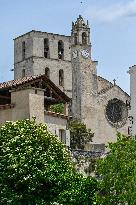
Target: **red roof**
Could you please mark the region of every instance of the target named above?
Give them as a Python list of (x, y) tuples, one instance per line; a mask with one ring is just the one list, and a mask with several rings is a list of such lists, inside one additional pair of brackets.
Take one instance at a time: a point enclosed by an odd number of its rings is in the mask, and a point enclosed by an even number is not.
[(20, 85), (22, 85), (29, 82), (33, 81), (33, 80), (41, 78), (42, 75), (38, 76), (35, 76), (25, 77), (21, 79), (18, 79), (5, 82), (1, 83), (0, 84), (0, 89), (6, 89), (19, 86)]
[(19, 86), (23, 87), (21, 86), (26, 86), (26, 84), (31, 84), (39, 81), (39, 83), (41, 79), (42, 80), (46, 81), (46, 82), (50, 87), (51, 89), (55, 91), (55, 93), (65, 100), (67, 102), (71, 101), (70, 100), (70, 98), (63, 92), (44, 74), (44, 75), (31, 76), (22, 78), (23, 79), (18, 79), (5, 82), (1, 83), (0, 84), (0, 90), (5, 90), (19, 87)]

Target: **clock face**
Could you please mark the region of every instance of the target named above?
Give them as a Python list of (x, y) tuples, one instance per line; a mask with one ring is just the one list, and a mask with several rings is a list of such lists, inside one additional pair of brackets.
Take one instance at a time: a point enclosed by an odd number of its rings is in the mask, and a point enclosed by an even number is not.
[(125, 124), (127, 119), (127, 115), (128, 115), (126, 106), (124, 102), (116, 98), (115, 98), (111, 100), (110, 100), (107, 105), (106, 108), (106, 117), (109, 123), (113, 126), (117, 128), (121, 127)]
[(84, 58), (88, 58), (89, 56), (89, 51), (87, 50), (82, 50), (81, 53)]
[(76, 49), (74, 52), (73, 50), (72, 56), (73, 54), (73, 58), (77, 58), (78, 53)]

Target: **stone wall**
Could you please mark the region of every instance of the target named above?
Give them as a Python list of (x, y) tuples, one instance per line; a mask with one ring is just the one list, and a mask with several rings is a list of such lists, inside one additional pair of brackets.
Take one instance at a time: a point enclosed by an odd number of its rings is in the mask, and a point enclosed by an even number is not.
[[(56, 59), (35, 58), (34, 59), (33, 69), (34, 75), (45, 74), (45, 69), (47, 66), (50, 70), (50, 78), (55, 84), (56, 85), (70, 97), (72, 97), (72, 73), (71, 62), (67, 61), (60, 60)], [(59, 85), (59, 70), (62, 69), (64, 73), (64, 85), (63, 87)]]
[(94, 176), (95, 174), (95, 169), (96, 161), (105, 155), (106, 154), (102, 151), (91, 151), (75, 150), (69, 150), (72, 156), (72, 160), (76, 169), (79, 173), (81, 173), (86, 176), (90, 176), (88, 175)]
[(15, 39), (14, 40), (14, 64), (18, 63), (23, 61), (22, 56), (22, 42), (24, 42), (25, 40), (26, 48), (26, 53), (25, 51), (26, 55), (25, 54), (26, 59), (27, 59), (31, 57), (33, 52), (33, 42), (32, 38), (33, 32), (30, 32), (25, 35), (22, 35), (22, 36)]
[(64, 61), (71, 61), (71, 37), (69, 36), (60, 35), (56, 34), (53, 34), (45, 32), (41, 32), (35, 31), (32, 36), (33, 42), (33, 56), (40, 57), (44, 57), (44, 40), (45, 38), (49, 39), (49, 53), (50, 59), (58, 59), (58, 41), (63, 41), (64, 45)]
[[(128, 128), (129, 124), (127, 116), (128, 116), (128, 113), (126, 115), (126, 119), (122, 120), (122, 126), (120, 127), (112, 126), (106, 116), (106, 107), (109, 101), (112, 99), (116, 98), (124, 102), (124, 106), (126, 104), (126, 100), (130, 101), (130, 97), (126, 94), (117, 86), (114, 86), (106, 92), (98, 96), (97, 101), (97, 119), (94, 129), (92, 126), (92, 130), (95, 134), (94, 133), (93, 143), (103, 143), (107, 144), (109, 142), (115, 142), (117, 138), (116, 137), (117, 132), (120, 132), (126, 135), (128, 134)], [(126, 112), (128, 112), (127, 108), (126, 106)]]
[[(100, 144), (106, 143), (106, 144), (110, 141), (116, 141), (116, 135), (117, 131), (121, 132), (127, 135), (128, 133), (128, 128), (129, 124), (127, 120), (125, 124), (120, 128), (111, 125), (107, 119), (105, 112), (108, 101), (114, 98), (121, 100), (125, 103), (130, 100), (129, 96), (124, 92), (117, 86), (113, 86), (113, 84), (106, 80), (102, 78), (97, 76), (97, 70), (96, 68), (97, 62), (91, 60), (91, 46), (89, 36), (90, 38), (90, 30), (87, 24), (87, 30), (78, 26), (81, 28), (79, 30), (73, 30), (73, 37), (75, 32), (79, 33), (78, 34), (79, 45), (73, 45), (72, 37), (37, 31), (32, 31), (19, 37), (15, 39), (15, 53), (14, 51), (15, 59), (14, 71), (15, 73), (15, 79), (22, 77), (22, 70), (25, 68), (27, 76), (34, 75), (44, 74), (47, 66), (50, 70), (50, 79), (61, 89), (70, 97), (72, 97), (72, 113), (74, 117), (79, 119), (87, 125), (87, 128), (90, 128), (94, 134), (93, 142), (89, 144)], [(64, 60), (58, 59), (58, 41), (61, 40), (64, 42)], [(50, 59), (44, 58), (44, 41), (45, 37), (49, 39), (50, 53), (49, 51)], [(64, 74), (64, 86), (59, 86), (59, 70), (63, 68)], [(87, 45), (82, 45), (81, 40), (81, 36), (83, 31), (88, 32), (87, 37)], [(26, 43), (26, 58), (23, 62), (22, 57), (22, 43), (24, 40)], [(89, 58), (83, 58), (81, 52), (83, 49), (88, 50), (90, 54)], [(71, 59), (71, 55), (75, 49), (79, 52), (76, 57)], [(77, 20), (82, 20), (81, 17)], [(76, 29), (77, 23), (75, 28)]]
[(98, 89), (98, 93), (99, 93), (106, 90), (107, 89), (112, 86), (113, 86), (113, 84), (107, 80), (99, 76), (97, 76)]
[[(71, 57), (71, 37), (67, 36), (60, 35), (43, 32), (36, 31), (32, 31), (19, 37), (14, 40), (14, 79), (22, 78), (22, 70), (25, 69), (25, 75), (28, 76), (36, 75), (45, 74), (45, 69), (47, 66), (50, 70), (50, 78), (60, 89), (64, 90), (66, 94), (70, 97), (72, 97), (72, 78)], [(58, 59), (58, 40), (62, 40), (64, 44), (64, 60)], [(45, 37), (49, 39), (49, 59), (44, 57), (44, 41)], [(59, 86), (59, 71), (61, 68), (64, 72), (64, 86)], [(24, 61), (22, 58), (22, 42), (25, 41), (26, 43), (26, 56)]]
[(14, 79), (17, 79), (22, 78), (22, 70), (25, 69), (25, 75), (28, 76), (33, 76), (34, 75), (33, 66), (33, 57), (28, 58), (27, 60), (19, 62), (19, 63), (14, 64)]
[(22, 42), (26, 42), (26, 52), (25, 60), (26, 60), (31, 57), (45, 58), (44, 57), (44, 39), (47, 38), (49, 39), (49, 51), (50, 55), (49, 59), (58, 59), (58, 41), (61, 40), (63, 41), (64, 45), (64, 61), (71, 61), (71, 37), (60, 35), (47, 33), (45, 32), (32, 31), (32, 32), (27, 33), (19, 37), (14, 40), (14, 65), (23, 61), (22, 56)]

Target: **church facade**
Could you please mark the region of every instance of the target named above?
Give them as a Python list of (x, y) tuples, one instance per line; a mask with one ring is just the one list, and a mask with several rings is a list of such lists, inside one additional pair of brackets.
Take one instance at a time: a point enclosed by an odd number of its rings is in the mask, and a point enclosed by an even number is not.
[(21, 79), (25, 77), (43, 75), (45, 74), (62, 92), (71, 99), (69, 106), (69, 111), (68, 116), (83, 122), (94, 132), (94, 136), (92, 144), (97, 145), (106, 144), (112, 141), (116, 141), (116, 133), (121, 132), (127, 135), (128, 133), (129, 122), (128, 118), (129, 106), (128, 106), (130, 99), (129, 95), (122, 90), (116, 83), (112, 83), (105, 79), (97, 75), (97, 61), (93, 61), (91, 53), (90, 30), (89, 24), (85, 22), (80, 14), (75, 23), (72, 23), (72, 28), (71, 35), (67, 36), (33, 30), (14, 39), (14, 80)]

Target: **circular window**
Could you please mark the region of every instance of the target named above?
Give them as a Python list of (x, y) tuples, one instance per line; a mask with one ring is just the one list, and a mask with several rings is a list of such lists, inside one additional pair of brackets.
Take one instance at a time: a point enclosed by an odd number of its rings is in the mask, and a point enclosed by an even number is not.
[(108, 121), (112, 126), (117, 127), (121, 127), (126, 123), (127, 117), (127, 110), (126, 106), (124, 102), (116, 98), (115, 98), (111, 100), (110, 100), (107, 105), (106, 108), (106, 116), (108, 120)]

